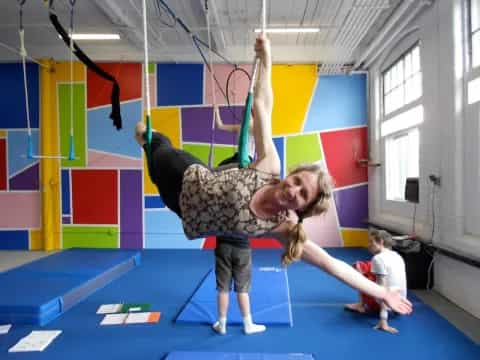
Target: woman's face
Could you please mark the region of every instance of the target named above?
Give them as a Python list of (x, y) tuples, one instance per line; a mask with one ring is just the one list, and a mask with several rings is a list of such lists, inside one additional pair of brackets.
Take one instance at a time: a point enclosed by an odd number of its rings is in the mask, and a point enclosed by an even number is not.
[(312, 173), (308, 171), (300, 171), (300, 172), (287, 176), (284, 180), (279, 183), (279, 187), (276, 196), (279, 204), (286, 209), (303, 211), (310, 203), (316, 199), (319, 192), (318, 175)]

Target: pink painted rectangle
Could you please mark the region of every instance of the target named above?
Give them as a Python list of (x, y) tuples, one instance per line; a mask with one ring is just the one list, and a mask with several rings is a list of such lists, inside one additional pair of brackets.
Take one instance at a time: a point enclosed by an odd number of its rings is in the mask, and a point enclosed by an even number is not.
[[(230, 78), (229, 85), (229, 94), (228, 94), (231, 105), (235, 105), (244, 104), (247, 96), (249, 85), (250, 85), (249, 78), (242, 70), (236, 70)], [(230, 74), (234, 69), (233, 65), (223, 64), (214, 64), (212, 67), (216, 78), (223, 89), (218, 88), (218, 84), (214, 81), (215, 95), (215, 100), (216, 104), (227, 104), (224, 94), (226, 94), (226, 86), (227, 80)], [(208, 68), (204, 66), (205, 86), (205, 104), (213, 104), (213, 99), (212, 86), (211, 77)], [(252, 65), (247, 64), (238, 66), (251, 75)]]
[(40, 228), (41, 224), (41, 205), (40, 192), (7, 192), (1, 193), (0, 191), (0, 228), (20, 229), (29, 228)]

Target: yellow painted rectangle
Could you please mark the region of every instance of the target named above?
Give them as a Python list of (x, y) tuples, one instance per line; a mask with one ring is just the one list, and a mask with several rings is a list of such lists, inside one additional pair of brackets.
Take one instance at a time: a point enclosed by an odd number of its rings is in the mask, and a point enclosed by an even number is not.
[(30, 250), (43, 250), (44, 248), (40, 229), (33, 229), (29, 231), (30, 246)]
[[(68, 82), (72, 81), (70, 70), (70, 62), (57, 62), (55, 65), (55, 73), (57, 82)], [(73, 62), (73, 82), (83, 82), (86, 80), (85, 71), (85, 66), (80, 62)]]
[(314, 91), (317, 78), (317, 66), (313, 64), (311, 65), (274, 65), (272, 68), (272, 84), (274, 96), (274, 104), (272, 118), (272, 135), (278, 135), (295, 134), (303, 132), (303, 125)]
[(346, 247), (365, 247), (365, 249), (368, 245), (368, 230), (366, 229), (351, 230), (351, 229), (345, 230), (347, 229), (342, 229), (341, 232), (345, 248)]
[(7, 132), (3, 130), (0, 130), (0, 137), (1, 137), (3, 138), (7, 136)]
[[(170, 108), (156, 108), (151, 110), (151, 124), (153, 129), (167, 136), (171, 140), (172, 144), (175, 148), (181, 148), (180, 129), (180, 109), (176, 107)], [(159, 194), (156, 186), (152, 183), (148, 174), (147, 158), (144, 155), (144, 194), (148, 195)], [(146, 114), (143, 114), (143, 118), (145, 123)]]

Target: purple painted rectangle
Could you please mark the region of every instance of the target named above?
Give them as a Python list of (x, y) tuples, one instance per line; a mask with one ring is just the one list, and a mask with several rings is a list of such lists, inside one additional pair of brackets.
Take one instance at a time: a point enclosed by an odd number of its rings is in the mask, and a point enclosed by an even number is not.
[(62, 216), (62, 224), (71, 224), (71, 216)]
[(143, 246), (143, 211), (142, 204), (143, 200), (142, 187), (142, 183), (143, 179), (141, 170), (120, 170), (120, 248), (127, 249), (141, 249)]
[[(212, 131), (212, 118), (213, 114), (212, 107), (191, 107), (187, 108), (182, 108), (182, 134), (184, 142), (196, 142), (211, 143)], [(243, 117), (243, 112), (244, 106), (232, 106), (230, 107), (220, 107), (220, 113), (222, 120), (225, 124), (241, 124)], [(215, 129), (214, 132), (214, 144), (220, 144), (233, 145), (237, 143), (237, 135), (227, 131)]]
[(21, 172), (9, 179), (9, 186), (10, 190), (39, 190), (39, 164), (38, 162), (33, 165), (25, 169)]
[(368, 219), (368, 185), (363, 185), (336, 191), (335, 194), (335, 198), (340, 226), (350, 228), (367, 228), (368, 226), (366, 222)]

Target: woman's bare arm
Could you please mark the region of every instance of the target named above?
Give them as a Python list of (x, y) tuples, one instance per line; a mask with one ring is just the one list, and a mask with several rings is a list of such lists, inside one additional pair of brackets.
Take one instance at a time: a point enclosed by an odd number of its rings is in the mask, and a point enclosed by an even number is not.
[[(302, 260), (315, 266), (338, 279), (353, 288), (382, 300), (393, 309), (398, 312), (406, 315), (412, 311), (412, 306), (410, 302), (402, 297), (399, 292), (392, 291), (369, 280), (357, 271), (351, 266), (346, 263), (331, 256), (322, 248), (314, 242), (307, 240), (304, 245), (302, 256)], [(286, 244), (288, 225), (283, 222), (272, 236), (279, 240), (281, 243)]]
[(272, 138), (271, 124), (273, 105), (273, 94), (271, 82), (271, 59), (270, 42), (266, 37), (262, 36), (256, 39), (255, 50), (259, 61), (253, 103), (255, 118), (253, 129), (257, 159), (253, 166), (259, 170), (271, 173), (276, 175), (280, 174), (280, 160)]

